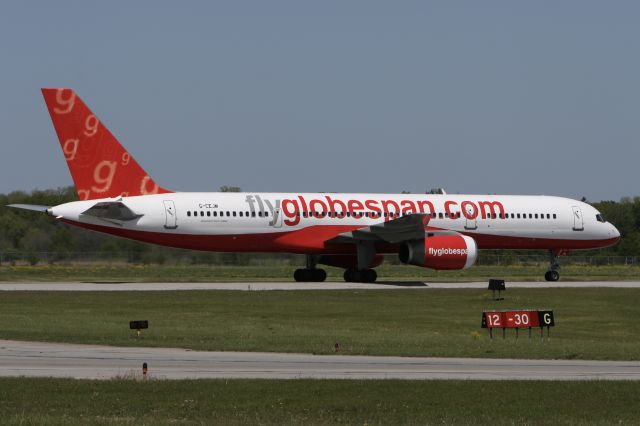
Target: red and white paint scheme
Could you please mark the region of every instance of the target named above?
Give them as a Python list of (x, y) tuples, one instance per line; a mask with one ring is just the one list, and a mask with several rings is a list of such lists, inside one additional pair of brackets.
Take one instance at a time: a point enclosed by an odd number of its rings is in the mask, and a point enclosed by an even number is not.
[(546, 249), (551, 253), (551, 267), (544, 277), (551, 282), (559, 279), (557, 256), (572, 250), (606, 247), (615, 244), (621, 238), (618, 230), (590, 205), (572, 199), (544, 196), (409, 194), (266, 193), (174, 192), (161, 187), (151, 178), (71, 89), (53, 88), (42, 91), (80, 200), (52, 207), (46, 206), (12, 205), (16, 207), (46, 212), (62, 222), (96, 231), (155, 244), (190, 249), (227, 252), (284, 252), (306, 254), (307, 268), (295, 270), (295, 279), (299, 281), (323, 281), (327, 276), (318, 263), (345, 268), (345, 280), (371, 282), (377, 280), (374, 268), (382, 262), (384, 255), (397, 254), (404, 263), (435, 269), (463, 269), (474, 265), (480, 249)]

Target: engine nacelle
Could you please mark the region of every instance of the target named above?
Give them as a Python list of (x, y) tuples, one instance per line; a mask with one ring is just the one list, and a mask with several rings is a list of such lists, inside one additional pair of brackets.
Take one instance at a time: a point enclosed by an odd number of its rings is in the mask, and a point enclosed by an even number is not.
[(476, 261), (478, 254), (477, 244), (473, 238), (461, 235), (446, 235), (444, 236), (438, 236), (428, 237), (423, 240), (410, 241), (403, 244), (400, 249), (399, 256), (401, 262), (418, 266), (439, 270), (451, 270), (466, 269), (473, 265)]

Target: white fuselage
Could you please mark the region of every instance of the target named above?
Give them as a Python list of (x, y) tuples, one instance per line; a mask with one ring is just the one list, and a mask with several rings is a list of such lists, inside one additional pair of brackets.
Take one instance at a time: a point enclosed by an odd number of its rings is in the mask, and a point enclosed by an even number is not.
[[(293, 193), (168, 193), (163, 194), (118, 198), (122, 203), (139, 216), (136, 220), (107, 220), (82, 213), (98, 202), (115, 199), (79, 201), (56, 206), (49, 210), (52, 215), (67, 222), (108, 233), (169, 246), (219, 251), (283, 251), (300, 253), (331, 252), (336, 250), (323, 243), (340, 233), (389, 221), (408, 214), (424, 213), (429, 215), (428, 229), (453, 231), (473, 237), (481, 248), (506, 248), (564, 250), (604, 247), (615, 243), (620, 235), (615, 227), (604, 220), (598, 211), (586, 203), (566, 198), (545, 196), (369, 194)], [(386, 247), (384, 251), (395, 251), (393, 247)]]

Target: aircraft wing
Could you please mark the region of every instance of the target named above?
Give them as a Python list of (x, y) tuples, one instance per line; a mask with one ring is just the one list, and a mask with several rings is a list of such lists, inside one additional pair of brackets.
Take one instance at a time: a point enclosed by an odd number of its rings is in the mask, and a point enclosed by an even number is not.
[(109, 222), (118, 224), (124, 221), (129, 221), (137, 219), (143, 216), (142, 214), (137, 214), (123, 203), (119, 201), (106, 201), (104, 202), (99, 202), (83, 212), (82, 215), (92, 216)]
[(424, 238), (427, 231), (427, 225), (431, 217), (426, 214), (409, 214), (396, 219), (365, 227), (352, 231), (340, 234), (326, 243), (352, 243), (360, 241), (370, 241), (374, 242), (381, 241), (391, 243), (399, 243), (405, 241), (420, 239)]

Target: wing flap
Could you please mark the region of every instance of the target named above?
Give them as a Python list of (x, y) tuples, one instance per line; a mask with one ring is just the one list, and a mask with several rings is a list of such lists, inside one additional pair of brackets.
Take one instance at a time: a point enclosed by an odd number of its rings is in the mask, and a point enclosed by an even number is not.
[(329, 243), (353, 243), (359, 241), (382, 241), (390, 243), (399, 243), (404, 241), (420, 239), (425, 237), (427, 225), (431, 217), (426, 214), (412, 214), (403, 216), (397, 219), (361, 228), (353, 231), (340, 234), (336, 237), (326, 242)]

